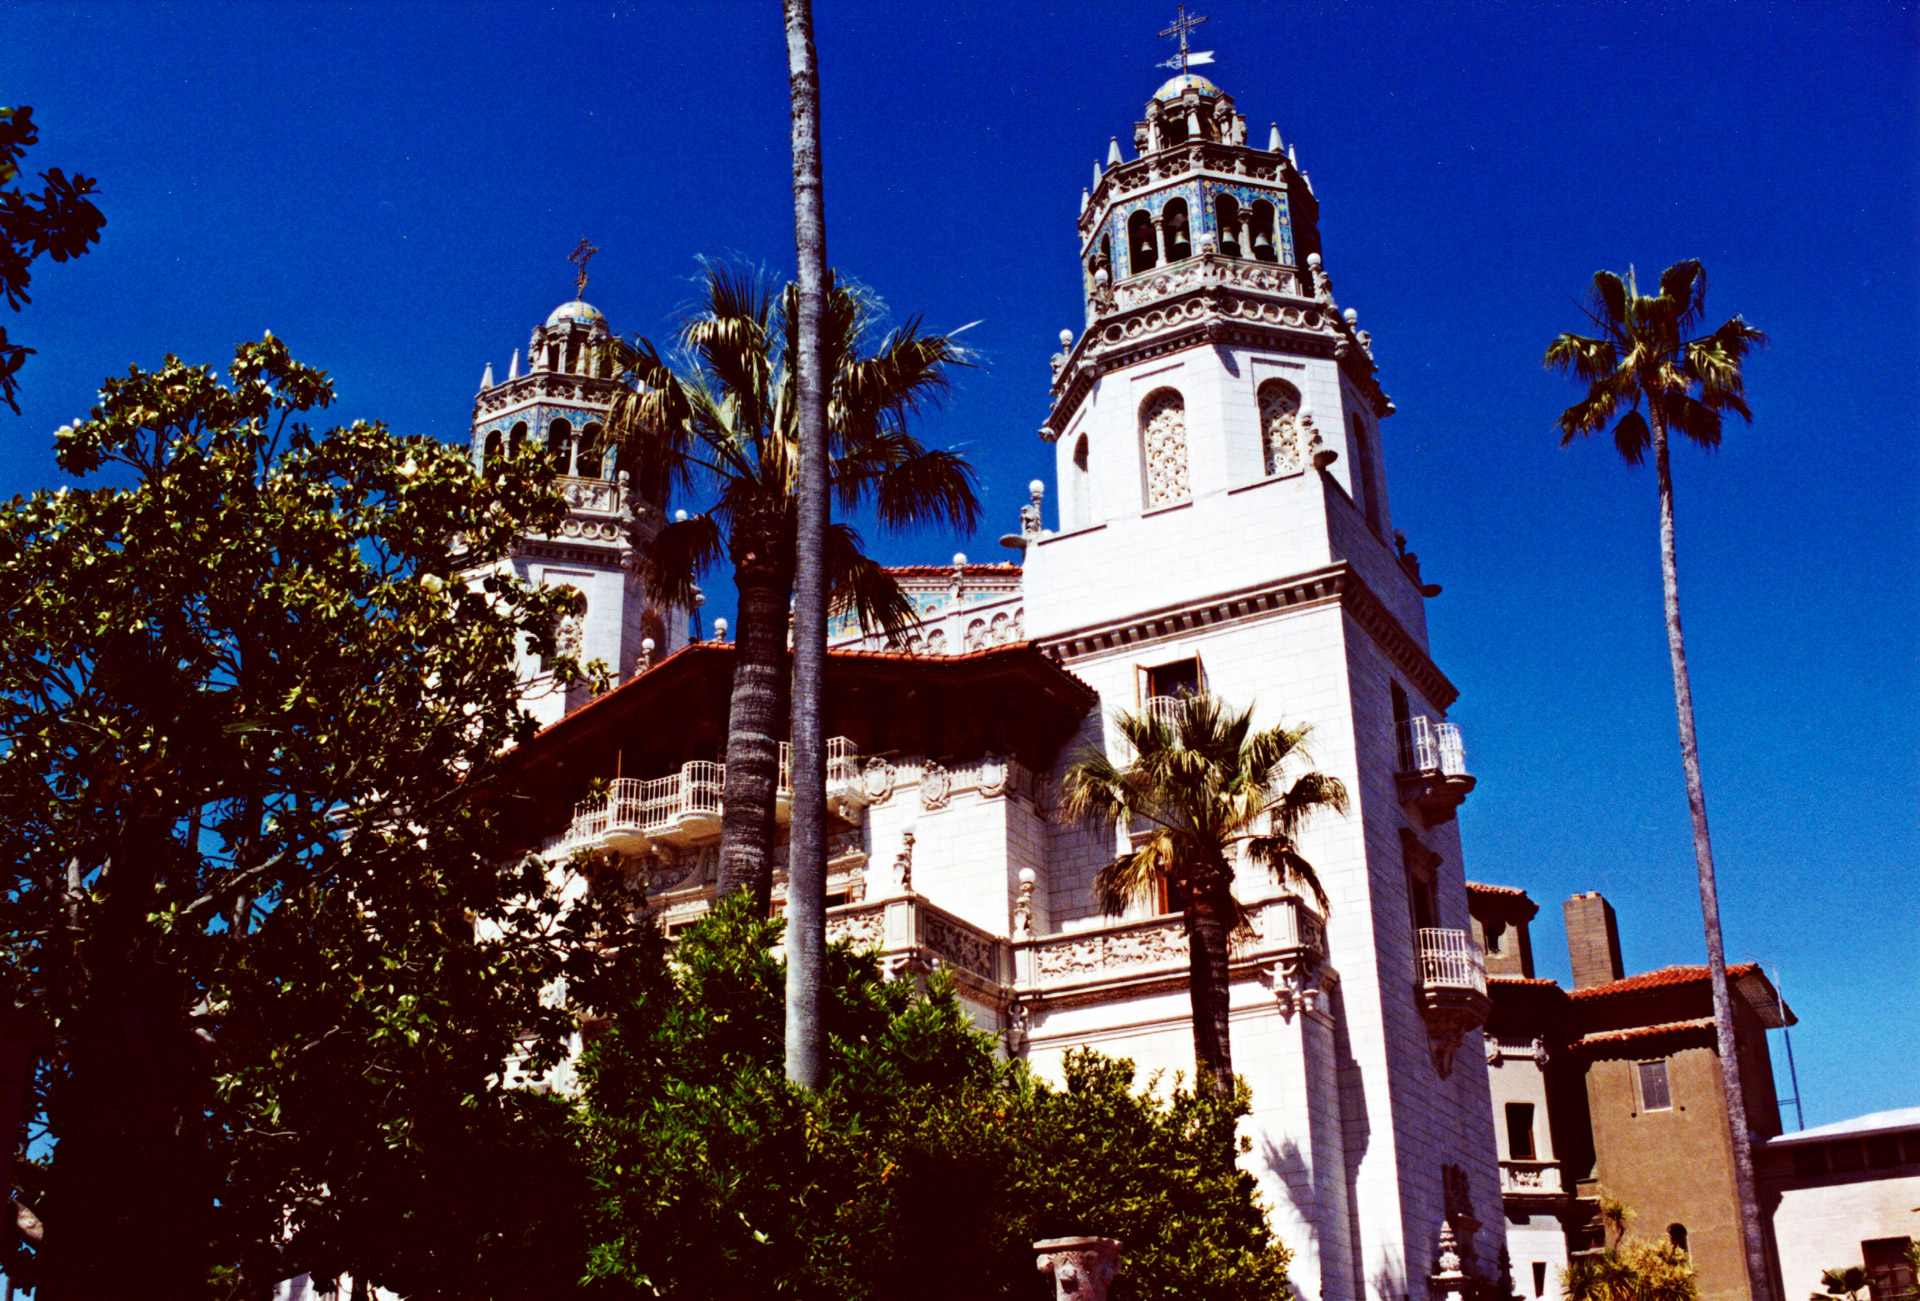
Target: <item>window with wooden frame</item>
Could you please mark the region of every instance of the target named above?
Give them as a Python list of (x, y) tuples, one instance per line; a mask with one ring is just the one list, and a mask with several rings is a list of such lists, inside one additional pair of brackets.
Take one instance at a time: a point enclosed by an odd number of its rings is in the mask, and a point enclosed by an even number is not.
[(1672, 1104), (1667, 1063), (1665, 1059), (1642, 1061), (1635, 1064), (1642, 1110), (1650, 1112), (1672, 1109)]

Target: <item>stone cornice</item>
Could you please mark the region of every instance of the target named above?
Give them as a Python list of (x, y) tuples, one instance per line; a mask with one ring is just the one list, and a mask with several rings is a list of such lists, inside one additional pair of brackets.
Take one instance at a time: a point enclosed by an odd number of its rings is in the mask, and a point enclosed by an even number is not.
[(1390, 658), (1434, 708), (1444, 711), (1458, 696), (1458, 690), (1436, 666), (1420, 643), (1404, 628), (1346, 561), (1310, 572), (1195, 601), (1165, 607), (1121, 621), (1110, 622), (1040, 639), (1037, 644), (1054, 659), (1064, 663), (1128, 646), (1145, 645), (1216, 627), (1252, 620), (1288, 611), (1338, 603)]
[[(1168, 290), (1166, 295), (1099, 318), (1087, 329), (1061, 364), (1054, 383), (1055, 403), (1039, 432), (1044, 441), (1057, 441), (1100, 376), (1154, 358), (1201, 346), (1267, 347), (1294, 355), (1334, 359), (1380, 418), (1392, 412), (1392, 404), (1377, 382), (1373, 360), (1331, 303), (1225, 279), (1240, 268), (1222, 266), (1235, 260), (1207, 257), (1184, 269), (1177, 265), (1162, 279), (1184, 272), (1187, 281)], [(1261, 264), (1241, 264), (1292, 280), (1292, 269), (1273, 270)]]
[(561, 371), (537, 370), (482, 391), (476, 397), (474, 415), (476, 421), (523, 406), (546, 402), (564, 403), (605, 408), (610, 406), (620, 386), (615, 380)]

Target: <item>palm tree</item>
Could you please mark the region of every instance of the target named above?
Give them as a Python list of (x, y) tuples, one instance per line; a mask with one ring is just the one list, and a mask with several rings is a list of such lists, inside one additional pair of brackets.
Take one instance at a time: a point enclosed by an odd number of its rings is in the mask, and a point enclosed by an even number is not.
[[(606, 424), (618, 463), (646, 500), (664, 503), (701, 488), (711, 494), (709, 509), (662, 527), (641, 549), (642, 568), (658, 600), (689, 604), (699, 576), (724, 558), (731, 563), (738, 596), (735, 668), (729, 712), (719, 891), (751, 890), (763, 908), (770, 898), (779, 737), (787, 717), (787, 635), (796, 559), (797, 401), (791, 363), (798, 326), (797, 289), (789, 284), (777, 297), (754, 270), (709, 263), (702, 300), (679, 327), (678, 371), (644, 338), (612, 340), (608, 353), (623, 384)], [(828, 486), (845, 512), (871, 505), (883, 529), (932, 524), (971, 530), (980, 513), (971, 467), (953, 452), (927, 448), (907, 431), (911, 418), (945, 394), (950, 368), (967, 362), (950, 336), (920, 333), (917, 320), (878, 336), (884, 308), (870, 293), (829, 276), (822, 328), (822, 371), (829, 379)], [(860, 534), (844, 522), (825, 528), (824, 558), (833, 609), (857, 615), (864, 628), (901, 629), (915, 613), (892, 575), (864, 554)]]
[(1189, 982), (1197, 1073), (1217, 1097), (1231, 1093), (1233, 1077), (1228, 1025), (1230, 940), (1245, 918), (1233, 892), (1236, 862), (1242, 856), (1309, 890), (1324, 913), (1328, 898), (1310, 863), (1298, 851), (1297, 836), (1309, 817), (1324, 808), (1345, 814), (1348, 794), (1340, 780), (1309, 768), (1308, 725), (1253, 730), (1251, 709), (1236, 713), (1217, 697), (1205, 692), (1182, 697), (1171, 717), (1116, 712), (1115, 728), (1133, 753), (1125, 767), (1095, 750), (1071, 765), (1063, 781), (1063, 815), (1106, 829), (1125, 827), (1133, 846), (1101, 870), (1094, 887), (1103, 912), (1120, 913), (1131, 899), (1156, 897), (1162, 887), (1183, 912), (1189, 941)]
[(1599, 332), (1592, 337), (1563, 333), (1547, 348), (1546, 367), (1586, 383), (1587, 395), (1558, 418), (1563, 445), (1612, 424), (1615, 447), (1630, 464), (1641, 464), (1650, 445), (1654, 453), (1660, 512), (1660, 541), (1666, 626), (1709, 963), (1718, 1045), (1732, 1141), (1748, 1275), (1758, 1290), (1768, 1277), (1755, 1191), (1748, 1123), (1726, 973), (1719, 910), (1679, 603), (1668, 433), (1676, 430), (1707, 450), (1719, 446), (1723, 412), (1730, 410), (1751, 422), (1741, 368), (1750, 351), (1765, 344), (1765, 336), (1738, 316), (1700, 335), (1707, 284), (1702, 263), (1693, 259), (1672, 265), (1661, 276), (1657, 295), (1640, 296), (1634, 274), (1595, 273), (1585, 313)]
[(791, 730), (793, 779), (788, 889), (786, 1047), (786, 1076), (807, 1089), (824, 1084), (824, 1033), (821, 1017), (825, 940), (825, 744), (823, 719), (828, 607), (825, 543), (830, 516), (826, 439), (827, 387), (823, 377), (821, 334), (828, 280), (819, 125), (819, 85), (810, 0), (785, 0), (785, 21), (789, 53), (797, 267), (797, 342), (794, 368), (798, 413), (799, 463), (796, 490), (796, 556)]

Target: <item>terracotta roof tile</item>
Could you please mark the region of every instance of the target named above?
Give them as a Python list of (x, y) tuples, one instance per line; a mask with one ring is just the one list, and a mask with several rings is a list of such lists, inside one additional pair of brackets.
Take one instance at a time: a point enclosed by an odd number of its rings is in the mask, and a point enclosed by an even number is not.
[[(1710, 976), (1706, 965), (1675, 965), (1600, 984), (1572, 990), (1570, 996), (1580, 1000), (1600, 998), (1705, 981)], [(1736, 980), (1758, 970), (1754, 963), (1729, 965), (1728, 976)]]
[[(925, 564), (886, 566), (886, 572), (901, 577), (942, 577), (951, 575), (955, 567), (951, 565)], [(970, 563), (961, 567), (967, 577), (991, 577), (1017, 574), (1021, 568), (1019, 562), (1007, 561), (994, 563)]]
[(1580, 1046), (1588, 1047), (1632, 1041), (1703, 1030), (1712, 1031), (1715, 1025), (1713, 1017), (1704, 1017), (1654, 1025), (1634, 1027), (1586, 1035), (1578, 1041)]
[(1539, 978), (1532, 978), (1508, 975), (1489, 974), (1487, 978), (1490, 983), (1497, 983), (1521, 987), (1544, 987), (1559, 988), (1557, 982), (1551, 979)]
[(1470, 892), (1524, 899), (1531, 899), (1524, 889), (1472, 881), (1467, 881), (1466, 886)]

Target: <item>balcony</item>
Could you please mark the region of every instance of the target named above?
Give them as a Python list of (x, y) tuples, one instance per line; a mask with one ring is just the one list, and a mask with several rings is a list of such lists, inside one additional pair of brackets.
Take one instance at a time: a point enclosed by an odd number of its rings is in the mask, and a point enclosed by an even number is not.
[(1424, 927), (1417, 932), (1421, 1010), (1428, 1027), (1436, 1070), (1444, 1080), (1450, 1073), (1454, 1056), (1466, 1034), (1484, 1025), (1491, 1008), (1483, 956), (1466, 931)]
[(1456, 723), (1434, 722), (1422, 714), (1402, 721), (1399, 731), (1399, 769), (1395, 775), (1399, 801), (1418, 810), (1424, 826), (1430, 828), (1453, 819), (1459, 806), (1475, 786), (1475, 780), (1467, 771), (1461, 734)]
[[(583, 848), (602, 848), (627, 853), (643, 853), (658, 847), (682, 848), (718, 835), (724, 804), (725, 764), (696, 760), (685, 763), (673, 774), (648, 780), (621, 778), (610, 781), (606, 793), (578, 802), (567, 830), (547, 841), (542, 850), (549, 857), (562, 856)], [(857, 757), (850, 739), (836, 736), (827, 740), (829, 808), (839, 816), (850, 819), (866, 801)], [(786, 822), (791, 806), (791, 753), (787, 742), (780, 744), (776, 818)]]
[(1564, 1199), (1565, 1194), (1559, 1162), (1531, 1160), (1507, 1160), (1500, 1162), (1502, 1196), (1505, 1200), (1519, 1202), (1535, 1200), (1544, 1201), (1559, 1201)]
[(1183, 708), (1183, 699), (1172, 696), (1157, 695), (1148, 698), (1145, 711), (1146, 715), (1167, 728), (1178, 730)]

